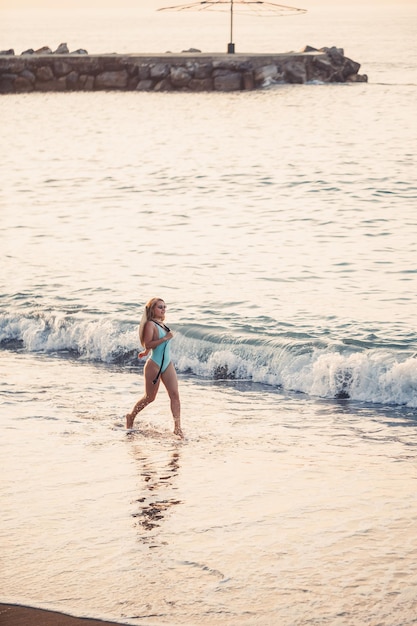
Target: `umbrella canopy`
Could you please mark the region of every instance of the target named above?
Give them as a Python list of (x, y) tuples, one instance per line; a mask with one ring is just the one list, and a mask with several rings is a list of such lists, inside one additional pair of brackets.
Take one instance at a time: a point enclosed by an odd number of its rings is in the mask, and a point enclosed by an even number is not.
[(243, 13), (250, 13), (262, 16), (279, 16), (305, 13), (307, 10), (260, 0), (202, 0), (194, 3), (166, 7), (162, 7), (157, 11), (178, 11), (195, 10), (199, 11), (210, 10), (228, 10), (230, 13), (230, 42), (228, 45), (228, 53), (235, 53), (235, 45), (233, 42), (233, 16), (235, 8)]

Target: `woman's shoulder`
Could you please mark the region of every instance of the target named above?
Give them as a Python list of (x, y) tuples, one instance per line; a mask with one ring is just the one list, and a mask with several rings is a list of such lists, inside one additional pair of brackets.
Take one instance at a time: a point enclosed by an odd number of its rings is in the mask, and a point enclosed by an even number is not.
[(147, 320), (143, 326), (143, 333), (147, 332), (148, 334), (151, 330), (153, 332), (156, 328), (156, 327), (155, 323), (151, 320)]

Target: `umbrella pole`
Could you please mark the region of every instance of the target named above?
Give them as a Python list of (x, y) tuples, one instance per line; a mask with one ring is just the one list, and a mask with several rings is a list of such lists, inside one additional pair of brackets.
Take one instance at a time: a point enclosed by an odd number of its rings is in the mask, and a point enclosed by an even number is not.
[(230, 42), (228, 45), (227, 52), (231, 54), (235, 53), (235, 45), (233, 42), (233, 0), (231, 0), (230, 7)]

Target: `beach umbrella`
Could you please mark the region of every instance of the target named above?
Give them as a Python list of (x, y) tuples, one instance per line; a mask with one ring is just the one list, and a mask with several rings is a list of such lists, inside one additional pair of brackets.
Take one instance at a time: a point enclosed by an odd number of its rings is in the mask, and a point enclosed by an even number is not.
[(306, 10), (261, 0), (202, 0), (194, 3), (165, 7), (159, 8), (158, 11), (181, 11), (194, 10), (198, 11), (211, 10), (227, 10), (230, 14), (230, 41), (227, 48), (228, 53), (235, 53), (235, 45), (233, 42), (233, 19), (235, 10), (244, 13), (265, 16), (274, 16), (306, 13)]

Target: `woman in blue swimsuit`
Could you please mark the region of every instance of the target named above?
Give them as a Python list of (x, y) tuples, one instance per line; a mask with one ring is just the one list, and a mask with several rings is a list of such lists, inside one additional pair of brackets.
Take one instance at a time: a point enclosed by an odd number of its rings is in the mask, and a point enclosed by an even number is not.
[(136, 415), (149, 404), (155, 400), (161, 379), (166, 388), (170, 399), (171, 410), (174, 421), (174, 434), (182, 438), (183, 434), (181, 429), (180, 408), (180, 401), (176, 371), (170, 357), (170, 341), (173, 337), (172, 331), (164, 324), (166, 308), (165, 302), (159, 298), (152, 298), (146, 305), (139, 328), (139, 336), (141, 345), (146, 349), (138, 355), (140, 359), (152, 352), (144, 367), (145, 387), (145, 392), (143, 396), (135, 405), (131, 413), (126, 414), (126, 429), (132, 429)]

